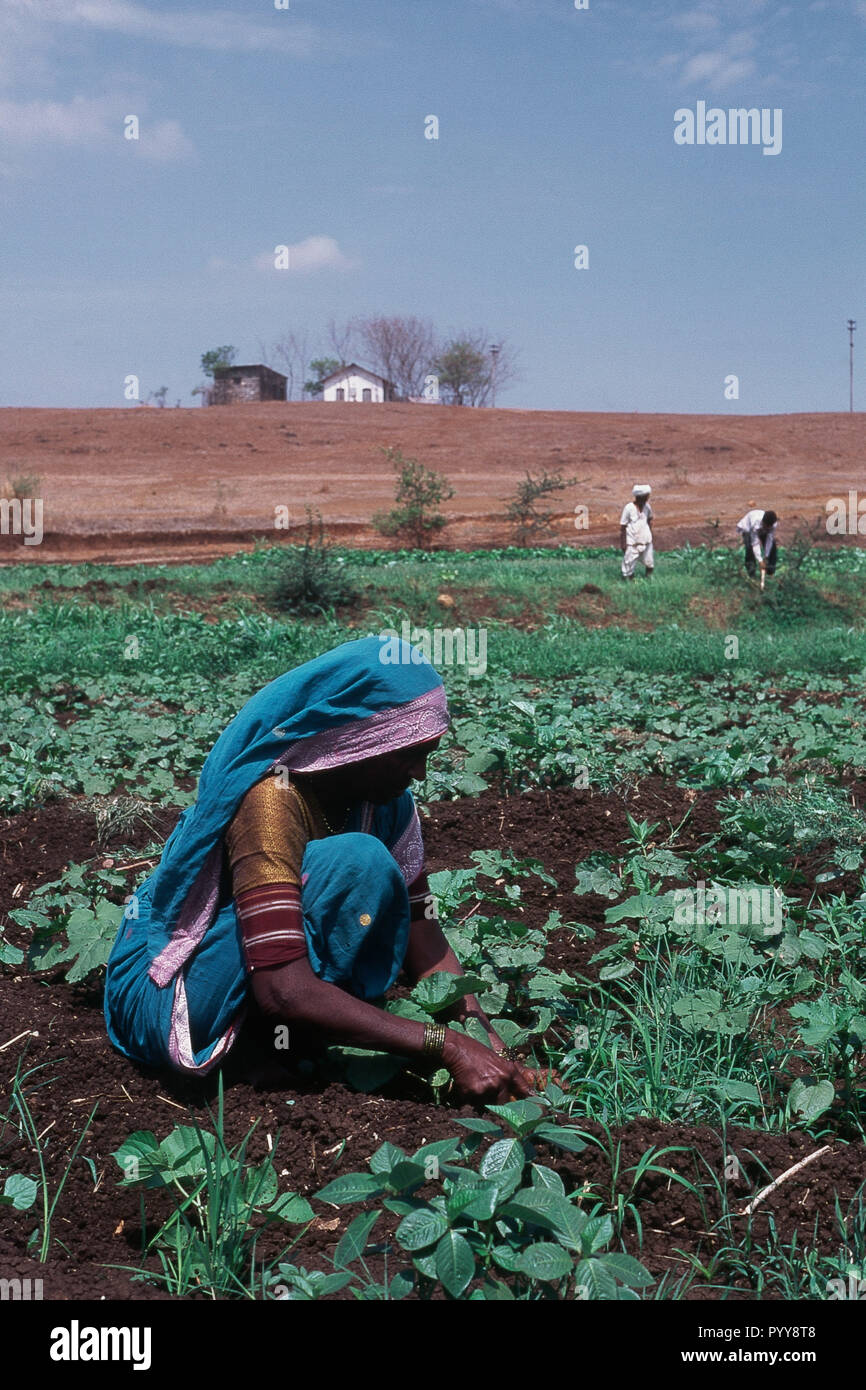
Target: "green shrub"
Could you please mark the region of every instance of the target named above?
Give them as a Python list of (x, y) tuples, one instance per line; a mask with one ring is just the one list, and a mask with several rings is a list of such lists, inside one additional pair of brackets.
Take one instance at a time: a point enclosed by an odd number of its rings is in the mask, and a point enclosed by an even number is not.
[(283, 558), (273, 590), (273, 601), (282, 611), (299, 612), (321, 612), (342, 604), (352, 603), (357, 596), (357, 591), (341, 557), (336, 555), (332, 547), (325, 539), (322, 516), (308, 507), (304, 539), (301, 545), (288, 548)]
[(427, 548), (433, 535), (447, 524), (447, 518), (433, 508), (454, 496), (454, 490), (445, 478), (414, 459), (404, 457), (400, 451), (386, 447), (383, 451), (398, 473), (395, 497), (397, 506), (388, 512), (378, 512), (371, 518), (371, 524), (380, 534), (400, 538), (416, 549)]

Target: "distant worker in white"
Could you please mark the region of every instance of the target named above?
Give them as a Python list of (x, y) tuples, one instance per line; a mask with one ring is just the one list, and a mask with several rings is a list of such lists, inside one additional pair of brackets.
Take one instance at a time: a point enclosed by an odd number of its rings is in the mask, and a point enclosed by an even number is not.
[(756, 508), (748, 511), (737, 525), (738, 532), (743, 536), (745, 549), (745, 567), (750, 577), (754, 577), (758, 566), (760, 567), (760, 588), (764, 590), (766, 574), (774, 574), (777, 562), (777, 548), (776, 537), (778, 518), (774, 511)]
[(635, 567), (638, 560), (643, 563), (646, 576), (651, 578), (654, 567), (654, 558), (652, 525), (653, 514), (649, 499), (652, 488), (648, 485), (634, 485), (633, 490), (634, 500), (626, 504), (622, 513), (620, 525), (620, 545), (623, 555), (621, 571), (624, 579), (629, 580), (634, 579)]

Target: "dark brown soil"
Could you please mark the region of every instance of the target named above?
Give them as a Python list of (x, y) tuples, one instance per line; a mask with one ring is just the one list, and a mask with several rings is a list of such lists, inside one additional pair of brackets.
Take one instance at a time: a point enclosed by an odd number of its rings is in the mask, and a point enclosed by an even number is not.
[[(30, 1079), (28, 1097), (40, 1133), (52, 1192), (95, 1102), (99, 1107), (80, 1150), (96, 1167), (76, 1158), (55, 1214), (49, 1260), (43, 1265), (29, 1257), (26, 1244), (39, 1218), (4, 1208), (0, 1237), (0, 1278), (42, 1278), (45, 1299), (154, 1299), (160, 1291), (106, 1265), (140, 1263), (141, 1224), (138, 1192), (117, 1188), (120, 1172), (111, 1154), (133, 1130), (151, 1129), (161, 1138), (192, 1109), (206, 1122), (205, 1104), (215, 1105), (216, 1079), (197, 1082), (136, 1067), (111, 1049), (104, 1032), (100, 988), (67, 986), (60, 970), (36, 976), (0, 966), (0, 1172), (36, 1173), (35, 1159), (10, 1119), (10, 1083), (16, 1068), (44, 1067)], [(719, 828), (712, 796), (651, 778), (628, 796), (566, 790), (537, 791), (504, 800), (489, 792), (476, 799), (434, 804), (424, 825), (430, 869), (466, 866), (474, 848), (506, 848), (541, 861), (557, 880), (556, 890), (531, 879), (524, 891), (526, 920), (537, 925), (557, 906), (565, 919), (602, 926), (602, 900), (571, 897), (575, 863), (594, 851), (618, 852), (628, 831), (625, 812), (676, 827), (690, 811), (678, 843), (698, 845)], [(337, 1174), (360, 1168), (384, 1139), (409, 1149), (456, 1132), (455, 1116), (472, 1114), (471, 1108), (434, 1104), (417, 1078), (401, 1076), (380, 1095), (360, 1095), (309, 1070), (265, 1076), (254, 1037), (243, 1037), (224, 1068), (226, 1134), (234, 1144), (258, 1121), (248, 1154), (262, 1158), (279, 1130), (278, 1164), (282, 1185), (310, 1196)], [(133, 862), (145, 839), (124, 845), (124, 856), (96, 847), (94, 818), (72, 801), (0, 820), (0, 918), (71, 862), (114, 858), (117, 865)], [(710, 1129), (643, 1119), (613, 1133), (621, 1147), (619, 1180), (612, 1184), (610, 1159), (592, 1143), (582, 1155), (542, 1154), (572, 1188), (585, 1188), (585, 1202), (611, 1204), (617, 1193), (630, 1194), (632, 1168), (649, 1148), (684, 1147), (658, 1160), (690, 1181), (725, 1167), (720, 1137)], [(772, 1215), (781, 1239), (834, 1251), (839, 1243), (833, 1215), (837, 1197), (844, 1211), (864, 1179), (863, 1147), (833, 1141), (828, 1151), (764, 1202), (753, 1228), (762, 1238)], [(631, 1196), (644, 1227), (641, 1250), (631, 1216), (624, 1222), (627, 1245), (657, 1277), (685, 1275), (687, 1254), (699, 1254), (706, 1264), (719, 1243), (711, 1228), (720, 1214), (715, 1198), (703, 1212), (696, 1198), (669, 1178), (649, 1174)], [(780, 1135), (736, 1128), (728, 1132), (727, 1153), (737, 1155), (743, 1172), (736, 1205), (820, 1145), (799, 1132)], [(329, 1255), (357, 1208), (335, 1209), (317, 1204), (317, 1220), (288, 1258), (309, 1268), (329, 1269)], [(546, 964), (582, 975), (599, 942), (577, 942), (566, 926), (551, 935)], [(169, 1210), (160, 1194), (148, 1194), (149, 1227)], [(160, 833), (167, 836), (177, 814), (166, 809), (159, 821)], [(277, 1254), (273, 1238), (267, 1236), (260, 1253)], [(719, 1297), (697, 1285), (689, 1298)], [(754, 1291), (742, 1284), (740, 1298), (754, 1298)]]

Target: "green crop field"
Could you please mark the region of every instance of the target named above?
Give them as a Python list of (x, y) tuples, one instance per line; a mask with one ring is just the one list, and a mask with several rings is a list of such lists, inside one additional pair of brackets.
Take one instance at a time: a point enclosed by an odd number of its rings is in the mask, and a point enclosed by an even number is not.
[[(287, 597), (285, 574), (298, 555), (264, 547), (204, 566), (21, 566), (0, 570), (0, 813), (27, 862), (27, 827), (64, 814), (89, 852), (19, 865), (0, 898), (0, 967), (7, 979), (59, 1003), (58, 1040), (72, 1049), (71, 1001), (99, 1033), (101, 978), (123, 909), (160, 854), (166, 820), (192, 801), (201, 764), (223, 728), (264, 682), (349, 638), (392, 630), (440, 652), (453, 723), (416, 794), (435, 859), (442, 818), (460, 829), (461, 863), (438, 866), (430, 881), (448, 937), (502, 1039), (549, 1075), (537, 1097), (474, 1114), (453, 1104), (447, 1071), (416, 1077), (394, 1056), (333, 1047), (319, 1062), (305, 1114), (327, 1113), (330, 1165), (310, 1172), (276, 1160), (229, 1085), (176, 1101), (192, 1115), (173, 1129), (148, 1088), (128, 1127), (103, 1094), (45, 1135), (36, 1121), (45, 1088), (66, 1086), (63, 1058), (28, 1041), (8, 1073), (0, 1118), (0, 1194), (25, 1252), (50, 1270), (67, 1258), (58, 1221), (68, 1200), (87, 1206), (87, 1176), (100, 1168), (100, 1221), (146, 1211), (141, 1245), (114, 1262), (137, 1287), (203, 1297), (590, 1299), (766, 1298), (835, 1299), (851, 1278), (866, 1279), (866, 1216), (862, 1172), (866, 1070), (866, 550), (816, 548), (787, 553), (763, 595), (743, 576), (739, 553), (702, 547), (661, 554), (654, 580), (622, 584), (613, 551), (330, 552), (327, 588), (303, 605)], [(360, 1154), (332, 1118), (351, 1095), (378, 1096), (402, 1135)], [(385, 1006), (414, 1019), (436, 1018), (455, 1001), (455, 977), (435, 975)], [(514, 813), (527, 835), (497, 840), (491, 830)], [(336, 1210), (332, 1246), (304, 1242)], [(282, 1103), (281, 1126), (291, 1149), (294, 1102)], [(120, 1078), (126, 1069), (104, 1040), (98, 1045)], [(439, 1138), (421, 1118), (434, 1108)]]

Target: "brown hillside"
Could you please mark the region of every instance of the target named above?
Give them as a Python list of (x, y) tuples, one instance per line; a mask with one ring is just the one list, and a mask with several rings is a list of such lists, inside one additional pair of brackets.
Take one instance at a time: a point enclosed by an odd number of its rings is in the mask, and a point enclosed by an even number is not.
[[(660, 546), (705, 539), (707, 518), (718, 517), (727, 536), (748, 505), (773, 506), (783, 519), (782, 540), (794, 520), (824, 515), (827, 498), (866, 484), (863, 462), (866, 427), (863, 414), (759, 416), (654, 415), (467, 409), (397, 403), (384, 405), (298, 403), (181, 409), (0, 409), (0, 489), (6, 479), (36, 474), (44, 504), (44, 542), (25, 548), (18, 537), (1, 537), (3, 560), (105, 559), (118, 561), (202, 558), (252, 544), (256, 537), (286, 537), (285, 530), (274, 530), (275, 507), (287, 506), (293, 526), (303, 523), (305, 503), (319, 510), (336, 538), (357, 544), (381, 544), (369, 525), (370, 515), (391, 502), (394, 478), (380, 447), (393, 446), (448, 476), (457, 493), (445, 510), (453, 520), (442, 542), (450, 547), (502, 543), (509, 539), (500, 512), (523, 471), (558, 470), (579, 480), (559, 501), (558, 538), (580, 544), (611, 544), (617, 539), (619, 514), (635, 480), (651, 482)], [(574, 505), (588, 507), (589, 530), (574, 529)]]

